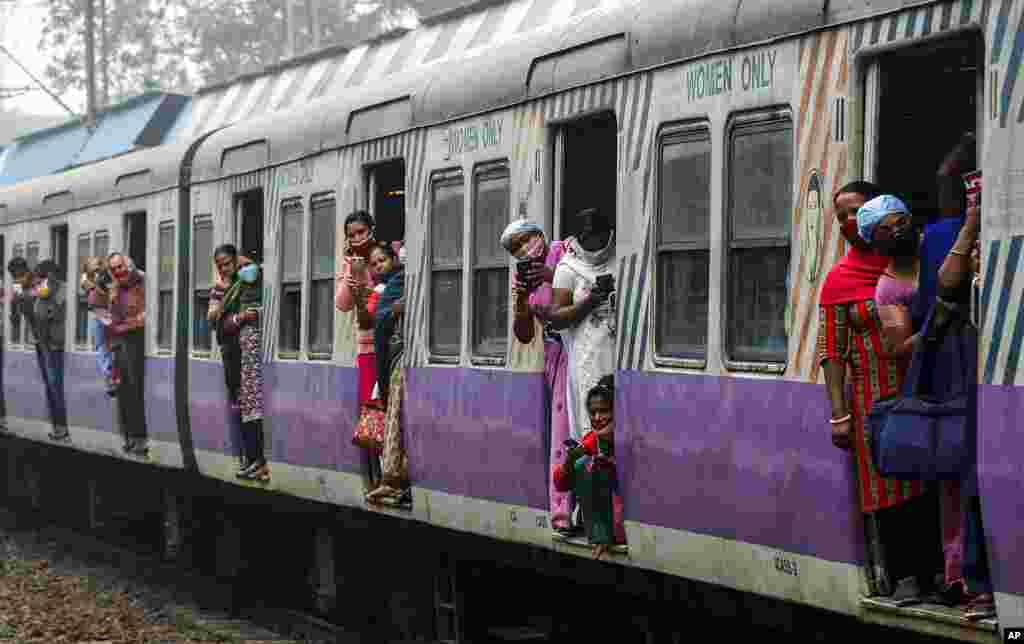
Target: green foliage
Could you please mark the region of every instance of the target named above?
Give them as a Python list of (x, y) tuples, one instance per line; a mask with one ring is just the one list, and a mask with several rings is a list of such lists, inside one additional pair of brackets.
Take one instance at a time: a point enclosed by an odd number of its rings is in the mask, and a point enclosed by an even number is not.
[[(156, 89), (188, 93), (201, 86), (226, 81), (239, 74), (257, 70), (290, 56), (309, 53), (317, 42), (321, 47), (352, 43), (403, 26), (414, 26), (419, 14), (429, 14), (461, 4), (462, 0), (294, 0), (295, 52), (289, 52), (286, 0), (94, 0), (97, 92), (102, 102), (105, 69), (109, 91), (108, 103)], [(86, 88), (84, 0), (50, 0), (39, 46), (50, 58), (44, 74), (49, 84), (59, 94), (71, 89), (80, 91)], [(318, 16), (319, 40), (314, 39), (311, 12), (315, 10)], [(103, 37), (105, 33), (106, 56), (103, 60)]]

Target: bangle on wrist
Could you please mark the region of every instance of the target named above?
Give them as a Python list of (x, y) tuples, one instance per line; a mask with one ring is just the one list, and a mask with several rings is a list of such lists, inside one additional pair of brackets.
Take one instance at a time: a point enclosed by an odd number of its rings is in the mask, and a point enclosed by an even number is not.
[(832, 425), (836, 425), (847, 421), (852, 419), (852, 414), (848, 414), (838, 419), (831, 419), (829, 421)]

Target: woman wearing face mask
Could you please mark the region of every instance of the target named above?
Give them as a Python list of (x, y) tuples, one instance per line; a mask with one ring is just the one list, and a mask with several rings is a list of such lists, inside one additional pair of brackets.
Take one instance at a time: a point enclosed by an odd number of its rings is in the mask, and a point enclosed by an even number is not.
[[(895, 599), (911, 602), (930, 589), (934, 561), (930, 551), (911, 537), (920, 536), (920, 525), (935, 506), (921, 497), (926, 487), (920, 482), (881, 478), (873, 464), (863, 424), (875, 401), (898, 396), (902, 362), (889, 351), (883, 351), (882, 323), (875, 297), (879, 281), (892, 259), (874, 251), (858, 233), (856, 213), (878, 196), (876, 187), (866, 182), (857, 182), (841, 188), (834, 201), (841, 232), (852, 247), (846, 257), (832, 269), (824, 282), (820, 298), (818, 351), (832, 408), (831, 437), (836, 448), (854, 451), (861, 509), (878, 527), (882, 542), (886, 545), (886, 571), (897, 584)], [(852, 400), (846, 400), (847, 369), (852, 377)], [(926, 517), (916, 526), (907, 524), (921, 515)], [(912, 501), (914, 513), (905, 511)], [(886, 587), (877, 587), (875, 591), (884, 592)]]
[[(549, 329), (553, 301), (552, 286), (555, 270), (563, 254), (564, 243), (558, 240), (547, 245), (543, 229), (537, 224), (524, 218), (511, 223), (501, 235), (501, 244), (524, 268), (525, 282), (520, 282), (518, 272), (513, 276), (515, 305), (513, 330), (518, 341), (523, 344), (531, 344), (537, 332), (537, 321), (544, 325), (545, 373), (550, 411), (550, 466), (554, 467), (563, 460), (566, 448), (564, 443), (571, 436), (566, 397), (566, 369), (568, 356), (559, 333)], [(551, 525), (554, 530), (564, 533), (571, 532), (571, 507), (569, 494), (558, 490), (552, 481), (549, 488)]]
[[(347, 248), (343, 255), (341, 269), (336, 277), (336, 306), (339, 311), (350, 312), (358, 306), (364, 309), (370, 295), (378, 280), (369, 267), (370, 253), (375, 240), (374, 233), (375, 221), (368, 212), (359, 209), (346, 216), (344, 227)], [(356, 325), (357, 353), (356, 358), (359, 379), (358, 392), (360, 413), (357, 428), (368, 426), (383, 426), (383, 403), (378, 395), (373, 394), (377, 389), (377, 375), (376, 352), (374, 341), (374, 326), (371, 319), (357, 315), (353, 317)], [(375, 445), (354, 437), (354, 442), (367, 450), (368, 492), (376, 488), (378, 483), (379, 465), (374, 454)]]
[[(240, 256), (234, 246), (224, 245), (213, 254), (221, 277), (221, 285), (226, 287), (215, 308), (218, 336), (228, 339), (227, 346), (237, 343), (238, 356), (230, 355), (231, 364), (226, 363), (229, 358), (225, 355), (225, 379), (229, 393), (234, 384), (233, 375), (227, 376), (227, 369), (234, 369), (234, 360), (238, 360), (238, 381), (237, 398), (242, 425), (243, 463), (236, 475), (240, 478), (265, 482), (270, 481), (270, 472), (264, 456), (263, 431), (263, 343), (260, 323), (263, 289), (262, 272), (258, 264), (248, 257)], [(215, 305), (211, 296), (211, 309)]]
[(579, 212), (580, 232), (578, 237), (567, 240), (564, 253), (555, 271), (553, 282), (553, 295), (554, 303), (550, 317), (553, 328), (563, 331), (568, 356), (567, 369), (567, 396), (570, 432), (578, 439), (588, 416), (586, 394), (603, 375), (614, 371), (614, 341), (616, 334), (616, 315), (612, 293), (614, 288), (613, 277), (617, 268), (615, 245), (614, 224), (603, 212), (593, 208)]

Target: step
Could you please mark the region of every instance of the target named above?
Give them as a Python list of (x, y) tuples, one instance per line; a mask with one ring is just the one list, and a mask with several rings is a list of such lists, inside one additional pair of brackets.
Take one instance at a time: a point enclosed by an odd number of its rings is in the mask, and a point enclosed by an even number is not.
[(883, 597), (861, 597), (860, 602), (866, 620), (888, 626), (896, 626), (943, 637), (951, 637), (956, 639), (979, 642), (998, 642), (999, 626), (997, 617), (978, 620), (969, 620), (964, 617), (961, 607), (950, 607), (937, 604), (924, 603), (908, 605)]
[[(554, 532), (552, 535), (552, 540), (569, 546), (593, 550), (593, 545), (589, 543), (587, 538), (583, 536), (574, 536), (568, 537), (560, 533)], [(620, 545), (615, 545), (610, 548), (609, 553), (613, 555), (629, 555), (628, 544), (622, 544)]]

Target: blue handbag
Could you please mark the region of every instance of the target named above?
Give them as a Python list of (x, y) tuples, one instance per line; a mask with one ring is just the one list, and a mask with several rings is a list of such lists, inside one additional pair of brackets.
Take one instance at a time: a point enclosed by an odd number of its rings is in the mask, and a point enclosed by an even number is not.
[[(871, 456), (881, 477), (905, 480), (937, 481), (962, 479), (972, 457), (974, 411), (971, 407), (970, 389), (976, 371), (977, 351), (969, 325), (958, 323), (934, 343), (921, 343), (915, 348), (901, 396), (876, 403), (866, 419)], [(931, 315), (921, 336), (926, 336), (933, 321)], [(936, 380), (945, 381), (936, 386)]]

